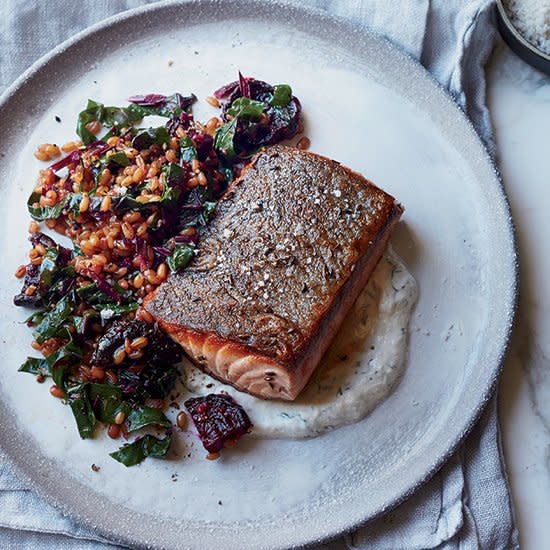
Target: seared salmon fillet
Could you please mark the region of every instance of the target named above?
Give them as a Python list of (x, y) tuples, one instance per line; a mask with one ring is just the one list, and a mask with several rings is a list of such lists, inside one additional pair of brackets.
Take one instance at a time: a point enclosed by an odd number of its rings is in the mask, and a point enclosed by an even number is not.
[(219, 202), (213, 219), (203, 232), (196, 256), (185, 270), (173, 274), (144, 301), (145, 308), (183, 349), (195, 364), (218, 379), (259, 397), (293, 400), (303, 389), (383, 252), (392, 228), (404, 211), (395, 199), (355, 172), (330, 159), (291, 147), (274, 146), (257, 154)]

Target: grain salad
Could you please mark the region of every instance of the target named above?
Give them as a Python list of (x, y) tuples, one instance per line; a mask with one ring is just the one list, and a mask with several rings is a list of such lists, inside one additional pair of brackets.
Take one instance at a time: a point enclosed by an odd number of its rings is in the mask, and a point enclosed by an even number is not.
[[(300, 130), (301, 105), (288, 85), (272, 85), (239, 74), (239, 79), (218, 89), (207, 101), (222, 111), (202, 124), (191, 113), (196, 96), (151, 94), (132, 96), (125, 107), (107, 106), (91, 99), (77, 117), (77, 139), (61, 145), (46, 143), (38, 146), (34, 156), (41, 162), (54, 162), (42, 170), (27, 203), (32, 220), (29, 227), (31, 247), (28, 263), (18, 267), (14, 275), (24, 281), (21, 292), (14, 298), (14, 304), (35, 309), (26, 322), (33, 330), (33, 347), (42, 357), (29, 357), (19, 370), (35, 375), (40, 384), (51, 378), (50, 393), (70, 406), (81, 438), (93, 438), (97, 425), (104, 425), (113, 440), (136, 433), (142, 435), (110, 455), (128, 467), (150, 456), (166, 456), (171, 443), (173, 427), (163, 411), (177, 379), (181, 348), (162, 332), (148, 313), (140, 308), (143, 299), (174, 272), (184, 269), (194, 256), (200, 237), (220, 198), (250, 156), (260, 148), (293, 136)], [(143, 124), (151, 114), (167, 119), (159, 128)], [(181, 430), (187, 419), (178, 417), (177, 425)], [(51, 237), (56, 233), (63, 237), (63, 245)], [(248, 430), (237, 430), (239, 437)]]

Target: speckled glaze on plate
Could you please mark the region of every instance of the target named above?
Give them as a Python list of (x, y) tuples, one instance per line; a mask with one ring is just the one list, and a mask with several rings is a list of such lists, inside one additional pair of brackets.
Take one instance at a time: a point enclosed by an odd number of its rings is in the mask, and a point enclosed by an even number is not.
[[(328, 15), (270, 1), (156, 3), (105, 21), (74, 37), (40, 60), (6, 91), (0, 102), (3, 125), (0, 164), (2, 201), (0, 207), (2, 250), (0, 308), (3, 359), (0, 374), (0, 414), (7, 429), (0, 431), (1, 452), (36, 490), (65, 513), (111, 539), (133, 547), (246, 549), (300, 547), (333, 538), (388, 510), (414, 491), (440, 467), (473, 425), (495, 387), (513, 322), (517, 290), (514, 236), (507, 202), (493, 164), (466, 117), (421, 67), (382, 38)], [(401, 200), (407, 209), (391, 243), (419, 282), (420, 297), (411, 323), (408, 366), (398, 388), (364, 420), (307, 441), (249, 440), (214, 463), (207, 461), (193, 437), (180, 435), (175, 446), (179, 459), (147, 461), (137, 468), (126, 469), (106, 456), (116, 446), (107, 438), (81, 442), (68, 409), (49, 397), (46, 388), (15, 369), (29, 351), (30, 331), (20, 324), (26, 314), (10, 305), (18, 284), (12, 275), (27, 253), (25, 201), (40, 164), (32, 158), (32, 150), (43, 141), (72, 139), (76, 114), (89, 96), (116, 105), (132, 93), (194, 91), (203, 98), (218, 85), (234, 78), (237, 68), (271, 82), (290, 82), (305, 107), (307, 132), (315, 151), (337, 159), (366, 175)], [(199, 119), (214, 113), (200, 103)], [(101, 472), (91, 472), (90, 463), (101, 464)]]

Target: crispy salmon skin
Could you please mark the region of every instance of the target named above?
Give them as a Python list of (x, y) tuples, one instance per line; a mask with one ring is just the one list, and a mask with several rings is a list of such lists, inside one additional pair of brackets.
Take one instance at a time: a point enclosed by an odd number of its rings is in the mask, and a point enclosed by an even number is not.
[(259, 397), (293, 400), (305, 386), (357, 296), (366, 283), (385, 247), (392, 228), (404, 210), (392, 197), (355, 172), (330, 159), (291, 147), (274, 146), (257, 154), (219, 202), (213, 219), (203, 232), (196, 255), (186, 270), (173, 274), (145, 300), (144, 307), (181, 346), (195, 364), (218, 379)]

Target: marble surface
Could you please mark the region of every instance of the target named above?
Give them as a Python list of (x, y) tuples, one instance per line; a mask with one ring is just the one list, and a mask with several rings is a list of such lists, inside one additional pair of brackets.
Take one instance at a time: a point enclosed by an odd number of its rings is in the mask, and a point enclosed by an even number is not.
[(520, 296), (517, 323), (500, 385), (500, 412), (504, 451), (516, 514), (522, 549), (535, 550), (550, 547), (550, 301), (548, 238), (550, 229), (550, 78), (524, 64), (503, 43), (499, 43), (491, 62), (488, 73), (488, 100), (496, 135), (499, 165), (515, 222), (520, 260)]

